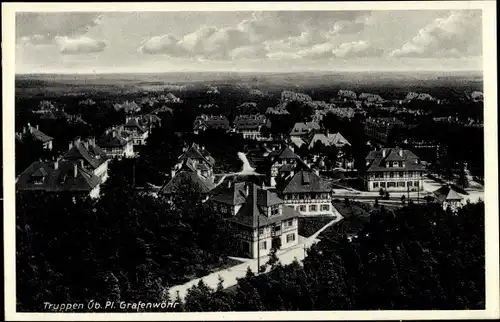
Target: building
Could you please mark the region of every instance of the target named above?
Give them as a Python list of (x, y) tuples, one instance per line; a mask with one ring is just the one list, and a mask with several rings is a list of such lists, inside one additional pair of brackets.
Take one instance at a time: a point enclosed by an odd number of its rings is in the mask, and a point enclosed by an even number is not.
[(311, 122), (300, 122), (296, 123), (290, 133), (290, 136), (303, 136), (309, 134), (310, 132), (320, 130), (320, 126), (317, 122), (313, 121)]
[(236, 117), (234, 121), (234, 128), (236, 133), (242, 134), (245, 139), (259, 140), (263, 139), (261, 131), (263, 126), (266, 126), (267, 118), (263, 115), (258, 114), (256, 115), (241, 115)]
[(191, 182), (202, 195), (204, 200), (208, 199), (210, 191), (216, 187), (213, 176), (203, 172), (200, 168), (200, 164), (198, 164), (192, 159), (184, 159), (181, 163), (172, 170), (171, 177), (169, 181), (160, 189), (159, 194), (164, 196), (170, 200), (177, 194), (180, 193), (180, 188), (184, 186), (186, 182)]
[(195, 134), (205, 131), (209, 129), (216, 129), (224, 131), (230, 131), (230, 125), (229, 121), (226, 116), (222, 115), (208, 115), (202, 114), (196, 118), (194, 122), (193, 129)]
[(122, 136), (121, 129), (119, 128), (112, 128), (107, 130), (103, 136), (98, 140), (98, 145), (106, 154), (110, 158), (116, 158), (120, 159), (124, 157), (126, 158), (135, 157), (133, 146), (133, 142), (131, 138)]
[(138, 113), (141, 111), (141, 107), (134, 101), (128, 102), (130, 101), (127, 101), (121, 104), (117, 103), (113, 105), (113, 106), (116, 111), (123, 110), (127, 114)]
[(161, 118), (156, 115), (157, 114), (151, 113), (149, 114), (141, 115), (140, 118), (140, 122), (142, 122), (143, 127), (145, 127), (149, 129), (150, 132), (153, 129), (161, 127)]
[(366, 158), (366, 169), (365, 180), (367, 191), (378, 191), (381, 189), (388, 191), (421, 191), (423, 188), (422, 183), (423, 175), (425, 171), (425, 167), (421, 164), (420, 159), (411, 151), (398, 148), (383, 148), (380, 150), (371, 151)]
[(294, 170), (297, 165), (303, 163), (299, 156), (293, 152), (293, 148), (287, 145), (277, 151), (274, 146), (273, 149), (267, 156), (269, 168), (268, 176), (269, 174), (269, 183), (272, 187), (276, 186), (277, 179), (282, 178), (287, 176)]
[[(193, 167), (195, 171), (199, 171), (203, 176), (209, 178), (213, 177), (213, 169), (215, 165), (215, 160), (205, 148), (204, 146), (201, 146), (195, 143), (194, 142), (191, 146), (183, 148), (183, 152), (178, 158), (178, 162), (172, 171), (176, 171), (185, 161), (190, 160)], [(172, 175), (173, 178), (173, 172)]]
[(337, 215), (338, 213), (332, 204), (332, 197), (333, 191), (326, 181), (321, 178), (317, 170), (315, 171), (304, 167), (296, 172), (291, 172), (290, 176), (285, 180), (284, 187), (280, 195), (284, 201), (284, 204), (293, 208), (303, 215)]
[(393, 133), (398, 129), (404, 127), (405, 123), (393, 117), (380, 117), (378, 118), (370, 118), (366, 119), (364, 129), (365, 134), (370, 138), (381, 143), (388, 143), (389, 136)]
[(31, 164), (27, 169), (20, 174), (16, 181), (16, 188), (20, 191), (29, 191), (64, 192), (87, 195), (93, 198), (99, 197), (100, 186), (101, 180), (91, 171), (83, 165), (83, 161), (76, 162), (65, 160), (57, 160), (52, 162), (36, 161)]
[(325, 146), (334, 146), (339, 149), (341, 149), (347, 146), (352, 146), (340, 133), (316, 133), (312, 132), (303, 138), (303, 142), (307, 145), (308, 149), (312, 149), (317, 142), (321, 142)]
[(53, 144), (53, 138), (40, 131), (38, 125), (35, 126), (37, 127), (32, 127), (29, 122), (26, 127), (23, 127), (22, 133), (16, 133), (17, 138), (21, 141), (23, 141), (28, 138), (34, 142), (38, 142), (42, 145), (43, 149), (50, 150), (52, 150)]
[(445, 211), (449, 207), (455, 213), (462, 205), (463, 197), (457, 192), (449, 185), (445, 185), (433, 192), (435, 200), (440, 203)]
[(230, 185), (209, 199), (215, 211), (220, 211), (232, 225), (237, 232), (240, 249), (240, 256), (244, 256), (252, 258), (268, 255), (273, 246), (283, 250), (298, 244), (298, 220), (299, 214), (294, 208), (286, 206), (283, 202), (276, 194), (261, 188), (252, 183), (244, 182)]
[(74, 141), (70, 142), (68, 151), (63, 155), (63, 159), (69, 161), (79, 164), (81, 168), (93, 174), (99, 179), (99, 183), (104, 183), (108, 177), (108, 172), (107, 174), (109, 160), (106, 153), (96, 144), (94, 138), (90, 138), (86, 140), (82, 140), (77, 137)]
[(145, 145), (147, 139), (149, 135), (149, 130), (147, 126), (146, 127), (139, 117), (135, 116), (133, 117), (126, 117), (126, 122), (122, 127), (124, 132), (126, 132), (127, 136), (130, 136), (134, 146), (139, 145)]

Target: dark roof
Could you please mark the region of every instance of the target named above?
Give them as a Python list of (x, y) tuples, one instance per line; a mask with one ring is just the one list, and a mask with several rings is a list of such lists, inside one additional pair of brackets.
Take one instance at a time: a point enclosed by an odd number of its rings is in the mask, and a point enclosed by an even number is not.
[(260, 115), (241, 115), (236, 117), (234, 121), (234, 125), (236, 130), (246, 130), (257, 129), (261, 126), (265, 125), (266, 123), (267, 118), (263, 115), (258, 114)]
[(294, 170), (296, 166), (295, 164), (285, 164), (281, 166), (278, 170), (278, 172), (290, 172)]
[(64, 159), (73, 160), (83, 159), (94, 169), (98, 168), (102, 164), (108, 159), (106, 154), (98, 145), (87, 143), (82, 142), (84, 141), (74, 141), (72, 147), (65, 153), (63, 157)]
[(278, 159), (299, 159), (298, 155), (295, 154), (289, 146), (285, 146), (285, 147), (279, 150), (274, 151), (270, 152), (268, 156), (273, 160), (273, 162)]
[(215, 164), (215, 160), (211, 157), (209, 152), (195, 143), (193, 143), (178, 159), (181, 161), (188, 159), (202, 160), (206, 162), (210, 165), (212, 166)]
[(36, 128), (37, 127), (28, 126), (28, 130), (26, 134), (27, 135), (31, 135), (32, 139), (36, 141), (39, 141), (45, 143), (53, 140), (53, 138), (47, 135)]
[[(27, 190), (60, 191), (78, 191), (89, 192), (99, 184), (100, 180), (90, 171), (79, 166), (75, 163), (70, 161), (59, 160), (57, 169), (55, 169), (54, 162), (35, 161), (24, 171), (21, 174), (18, 178), (16, 186), (21, 190)], [(41, 184), (35, 184), (31, 179), (43, 180)], [(75, 176), (75, 167), (77, 168), (76, 177)]]
[(320, 141), (323, 145), (328, 146), (334, 145), (337, 147), (342, 147), (345, 145), (352, 145), (339, 133), (328, 133), (330, 134), (317, 133), (311, 132), (304, 140), (307, 144), (309, 148), (313, 148), (317, 141)]
[(282, 206), (283, 214), (268, 217), (263, 208), (267, 204), (281, 204), (284, 202), (276, 196), (276, 194), (260, 188), (254, 184), (250, 184), (249, 190), (249, 194), (246, 201), (236, 215), (229, 218), (226, 220), (245, 226), (255, 228), (259, 226), (265, 226), (288, 219), (299, 217), (299, 213), (291, 207), (286, 206)]
[(447, 185), (445, 185), (433, 192), (435, 196), (436, 199), (442, 203), (442, 202), (449, 201), (459, 201), (463, 199), (463, 197), (458, 194), (451, 186)]
[(125, 137), (119, 132), (121, 131), (113, 130), (109, 133), (105, 134), (99, 139), (97, 143), (98, 143), (99, 147), (104, 148), (123, 147), (128, 143), (130, 142), (129, 136)]
[(303, 169), (294, 174), (294, 176), (285, 184), (285, 188), (283, 189), (283, 193), (291, 193), (314, 192), (330, 192), (332, 189), (328, 186), (327, 182), (322, 179), (314, 172)]
[(135, 128), (140, 132), (144, 132), (143, 133), (147, 131), (141, 123), (138, 117), (131, 117), (130, 119), (129, 117), (124, 125), (125, 130), (126, 129), (130, 129)]
[(190, 169), (182, 169), (160, 190), (160, 194), (175, 194), (179, 188), (182, 184), (184, 180), (190, 180), (192, 183), (200, 188), (200, 192), (204, 194), (209, 193), (216, 185), (211, 181), (202, 177), (198, 176), (198, 174)]
[(245, 195), (246, 194), (245, 189), (245, 182), (238, 182), (233, 184), (229, 187), (225, 186), (220, 188), (216, 194), (211, 197), (212, 201), (223, 203), (231, 205), (237, 205), (245, 203), (246, 198)]
[[(414, 153), (409, 150), (400, 149), (394, 148), (385, 148), (375, 151), (370, 151), (365, 160), (369, 163), (367, 171), (369, 172), (378, 171), (412, 171), (423, 170), (425, 169), (423, 165), (419, 163), (419, 159)], [(403, 162), (404, 167), (386, 167), (385, 164), (386, 160), (388, 162), (399, 161)], [(385, 156), (383, 155), (385, 150)], [(398, 154), (402, 152), (402, 155)]]

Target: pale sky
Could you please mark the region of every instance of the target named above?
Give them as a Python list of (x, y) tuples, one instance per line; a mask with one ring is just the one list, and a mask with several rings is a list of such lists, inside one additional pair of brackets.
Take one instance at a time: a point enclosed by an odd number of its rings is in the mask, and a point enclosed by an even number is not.
[(480, 10), (440, 11), (432, 10), (394, 11), (301, 11), (171, 12), (39, 13), (17, 13), (16, 18), (16, 73), (100, 73), (206, 71), (244, 71), (281, 72), (316, 70), (331, 71), (382, 70), (482, 70), (482, 26)]

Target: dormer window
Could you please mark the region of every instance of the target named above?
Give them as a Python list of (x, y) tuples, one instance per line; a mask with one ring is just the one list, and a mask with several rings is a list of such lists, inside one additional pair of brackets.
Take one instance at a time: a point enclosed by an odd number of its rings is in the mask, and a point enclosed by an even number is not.
[(399, 167), (399, 162), (395, 161), (393, 163), (393, 167)]
[(276, 205), (275, 207), (272, 207), (271, 210), (271, 216), (275, 216), (279, 215), (279, 209)]

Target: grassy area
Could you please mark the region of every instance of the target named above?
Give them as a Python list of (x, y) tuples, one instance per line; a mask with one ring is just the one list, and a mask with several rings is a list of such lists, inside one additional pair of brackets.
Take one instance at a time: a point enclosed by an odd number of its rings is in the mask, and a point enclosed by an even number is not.
[(306, 237), (308, 237), (312, 235), (317, 231), (323, 227), (325, 225), (334, 219), (332, 216), (317, 216), (315, 217), (299, 217), (298, 225), (298, 231), (299, 235)]

